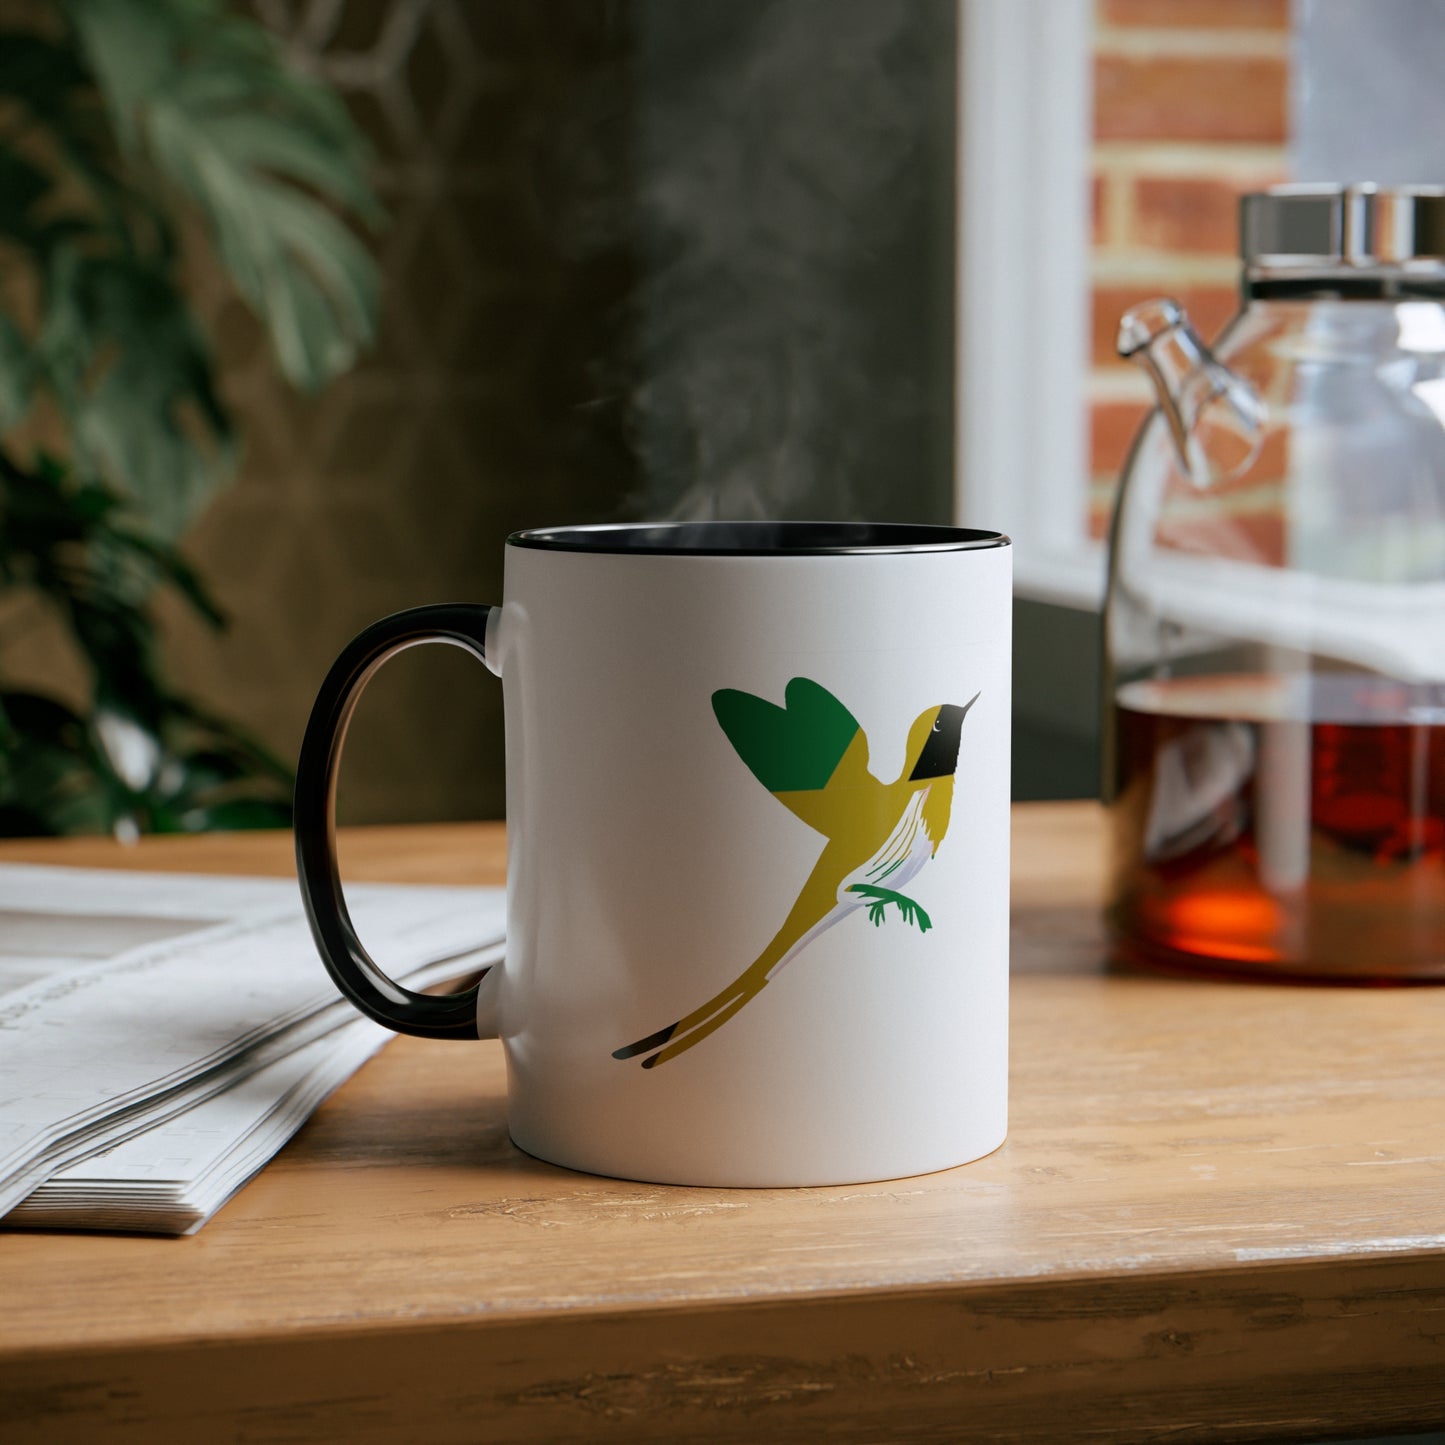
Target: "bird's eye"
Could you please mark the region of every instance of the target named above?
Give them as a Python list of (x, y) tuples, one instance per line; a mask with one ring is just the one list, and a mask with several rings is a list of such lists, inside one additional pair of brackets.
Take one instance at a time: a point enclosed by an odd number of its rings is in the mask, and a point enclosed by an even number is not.
[(935, 732), (939, 731), (941, 726), (940, 721), (936, 719), (932, 727), (932, 731)]

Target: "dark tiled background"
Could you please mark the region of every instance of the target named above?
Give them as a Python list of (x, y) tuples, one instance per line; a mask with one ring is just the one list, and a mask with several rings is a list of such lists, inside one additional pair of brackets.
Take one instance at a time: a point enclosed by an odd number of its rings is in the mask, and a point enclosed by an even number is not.
[[(384, 321), (376, 355), (319, 398), (297, 398), (278, 381), (255, 325), (203, 266), (195, 278), (247, 447), (239, 479), (202, 517), (187, 544), (234, 620), (220, 643), (173, 610), (166, 617), (179, 679), (293, 757), (315, 685), (338, 648), (372, 617), (426, 600), (499, 600), (502, 539), (520, 526), (638, 514), (772, 511), (947, 519), (951, 509), (953, 8), (950, 0), (803, 0), (785, 7), (700, 0), (254, 0), (254, 9), (303, 63), (336, 83), (373, 141), (390, 226), (375, 240), (384, 275)], [(460, 651), (430, 647), (400, 656), (373, 682), (348, 742), (344, 822), (499, 816), (502, 810), (500, 688)]]

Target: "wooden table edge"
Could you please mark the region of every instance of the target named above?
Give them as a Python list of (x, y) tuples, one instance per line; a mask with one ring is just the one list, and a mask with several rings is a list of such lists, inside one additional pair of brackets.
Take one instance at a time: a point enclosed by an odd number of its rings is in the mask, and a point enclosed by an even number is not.
[[(1178, 1439), (1337, 1433), (1344, 1419), (1376, 1432), (1430, 1429), (1445, 1422), (1445, 1386), (1440, 1339), (1421, 1332), (1421, 1314), (1445, 1316), (1445, 1255), (1410, 1251), (1384, 1259), (1286, 1261), (1107, 1278), (1087, 1276), (669, 1303), (358, 1322), (85, 1350), (10, 1351), (0, 1356), (0, 1415), (9, 1445), (88, 1438), (105, 1421), (108, 1439), (194, 1439), (202, 1424), (264, 1415), (275, 1429), (254, 1439), (290, 1439), (298, 1421), (325, 1419), (329, 1437), (541, 1440), (755, 1438), (760, 1411), (781, 1438), (802, 1438), (826, 1424), (829, 1439), (1061, 1438), (1062, 1421), (1075, 1438), (1129, 1439), (1167, 1430)], [(1268, 1350), (1230, 1329), (1241, 1309), (1267, 1319)], [(37, 1399), (51, 1403), (33, 1434), (24, 1411)], [(1111, 1390), (1097, 1387), (1101, 1368), (1111, 1376)]]

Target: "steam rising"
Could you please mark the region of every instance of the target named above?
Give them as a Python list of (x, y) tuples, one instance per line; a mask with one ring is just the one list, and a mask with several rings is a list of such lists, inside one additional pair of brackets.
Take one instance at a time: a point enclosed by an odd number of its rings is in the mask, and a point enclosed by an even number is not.
[(626, 304), (635, 353), (627, 404), (629, 428), (644, 480), (634, 511), (677, 518), (921, 514), (920, 497), (947, 496), (947, 477), (936, 473), (948, 451), (951, 311), (952, 0), (641, 0), (636, 12), (640, 106), (636, 158), (640, 274)]

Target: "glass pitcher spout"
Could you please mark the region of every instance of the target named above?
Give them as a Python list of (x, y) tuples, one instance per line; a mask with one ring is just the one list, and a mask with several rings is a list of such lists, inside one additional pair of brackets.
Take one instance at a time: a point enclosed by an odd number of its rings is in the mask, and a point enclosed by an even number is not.
[(1218, 361), (1197, 333), (1182, 306), (1172, 298), (1157, 298), (1133, 306), (1122, 318), (1116, 347), (1121, 357), (1137, 362), (1150, 376), (1182, 470), (1200, 488), (1242, 475), (1254, 462), (1262, 444), (1267, 413), (1265, 403), (1252, 384)]

